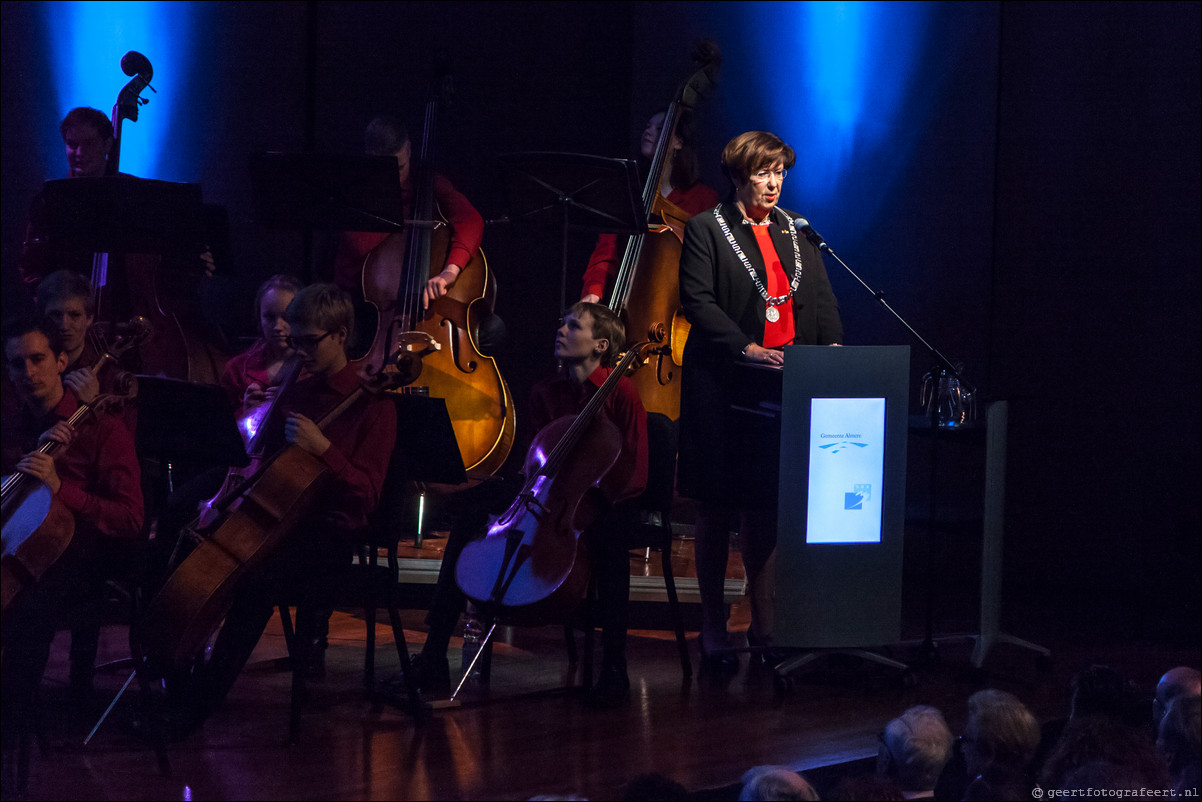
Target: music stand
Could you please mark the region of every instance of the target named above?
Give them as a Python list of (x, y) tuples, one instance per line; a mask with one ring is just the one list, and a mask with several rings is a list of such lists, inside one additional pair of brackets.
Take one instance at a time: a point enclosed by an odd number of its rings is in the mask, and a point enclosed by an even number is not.
[(272, 228), (394, 232), (402, 229), (407, 221), (403, 219), (403, 206), (396, 161), (394, 157), (341, 154), (298, 154), (267, 152), (251, 154), (249, 164), (255, 221)]
[(47, 244), (55, 248), (65, 247), (100, 253), (200, 254), (207, 245), (206, 221), (200, 185), (121, 176), (57, 179), (45, 182), (42, 193), (44, 230)]
[(444, 399), (415, 393), (389, 393), (396, 407), (398, 424), (396, 440), (381, 497), (389, 508), (384, 510), (385, 520), (398, 520), (409, 488), (415, 485), (418, 495), (417, 523), (415, 533), (415, 546), (421, 548), (423, 540), (425, 486), (431, 483), (457, 485), (467, 482), (466, 470)]
[(215, 385), (192, 383), (185, 380), (139, 375), (137, 379), (139, 404), (136, 443), (139, 454), (155, 456), (166, 468), (167, 491), (172, 492), (171, 461), (188, 461), (209, 467), (224, 466), (245, 467), (250, 462), (224, 390)]
[(636, 161), (573, 153), (547, 152), (520, 152), (500, 155), (499, 159), (508, 172), (507, 186), (512, 220), (528, 219), (562, 225), (562, 252), (560, 308), (566, 308), (566, 282), (568, 262), (568, 235), (571, 228), (596, 232), (634, 235), (646, 230), (647, 214), (643, 204)]

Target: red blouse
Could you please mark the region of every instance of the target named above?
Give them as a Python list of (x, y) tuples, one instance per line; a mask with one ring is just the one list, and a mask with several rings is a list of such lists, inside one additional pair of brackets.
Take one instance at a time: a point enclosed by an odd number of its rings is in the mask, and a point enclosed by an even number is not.
[[(769, 297), (779, 297), (788, 294), (791, 278), (785, 271), (769, 234), (770, 226), (758, 226), (751, 226), (765, 266), (768, 280), (766, 286)], [(791, 299), (775, 307), (779, 314), (779, 318), (776, 322), (766, 319), (763, 346), (767, 348), (779, 348), (793, 343), (795, 335), (793, 307)]]

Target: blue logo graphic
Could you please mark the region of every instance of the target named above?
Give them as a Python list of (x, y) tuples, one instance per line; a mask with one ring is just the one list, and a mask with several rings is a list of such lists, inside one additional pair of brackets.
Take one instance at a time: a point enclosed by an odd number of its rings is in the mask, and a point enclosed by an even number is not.
[(844, 510), (863, 510), (863, 503), (871, 498), (871, 484), (857, 484), (853, 486), (853, 492), (844, 493)]
[(841, 442), (831, 443), (819, 446), (819, 448), (829, 453), (837, 453), (848, 448), (853, 447), (864, 448), (869, 446), (866, 443), (850, 441), (839, 441)]

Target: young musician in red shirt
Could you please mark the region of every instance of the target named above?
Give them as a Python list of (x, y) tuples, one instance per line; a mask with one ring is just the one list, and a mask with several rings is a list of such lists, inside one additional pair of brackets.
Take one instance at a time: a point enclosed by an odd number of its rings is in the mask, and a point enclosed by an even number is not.
[[(302, 357), (307, 377), (296, 384), (286, 404), (288, 412), (283, 429), (284, 442), (317, 457), (328, 470), (327, 480), (320, 488), (302, 523), (287, 535), (279, 550), (239, 585), (234, 602), (196, 686), (185, 693), (186, 709), (178, 710), (175, 724), (183, 730), (195, 724), (226, 697), (257, 643), (277, 604), (293, 589), (351, 561), (355, 532), (365, 527), (379, 500), (396, 438), (396, 412), (392, 401), (383, 395), (366, 394), (323, 429), (315, 423), (361, 385), (361, 377), (347, 358), (346, 344), (353, 335), (354, 313), (349, 295), (332, 284), (315, 284), (298, 291), (284, 314), (290, 327), (289, 343)], [(297, 613), (297, 642), (303, 650), (312, 642), (313, 617)]]
[[(3, 341), (6, 372), (19, 410), (5, 421), (1, 433), (3, 473), (21, 472), (45, 484), (74, 519), (74, 534), (61, 557), (17, 596), (4, 615), (3, 690), (5, 737), (30, 722), (58, 620), (76, 604), (99, 597), (105, 579), (124, 578), (136, 573), (144, 513), (140, 470), (131, 432), (119, 415), (102, 411), (72, 427), (66, 422), (81, 404), (74, 394), (65, 390), (62, 375), (69, 359), (56, 329), (29, 319), (15, 321), (4, 328)], [(89, 697), (99, 632), (99, 620), (75, 621), (71, 650), (71, 684), (79, 703)], [(66, 445), (55, 457), (37, 450), (49, 439)]]

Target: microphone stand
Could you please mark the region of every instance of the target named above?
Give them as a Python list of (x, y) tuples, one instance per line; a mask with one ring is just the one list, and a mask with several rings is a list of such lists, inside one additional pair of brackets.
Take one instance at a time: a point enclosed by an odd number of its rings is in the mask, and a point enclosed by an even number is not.
[[(929, 483), (928, 534), (925, 552), (926, 574), (925, 637), (919, 649), (922, 662), (934, 662), (939, 656), (933, 633), (935, 572), (934, 571), (934, 542), (936, 535), (936, 523), (938, 416), (933, 414), (928, 416), (931, 433), (931, 453)], [(836, 254), (817, 232), (804, 219), (800, 218), (793, 223), (804, 236), (821, 252), (829, 255), (920, 342), (925, 346), (938, 363), (939, 378), (948, 377), (960, 379), (960, 371), (936, 348), (925, 339), (895, 310), (886, 301), (883, 293), (872, 288)], [(965, 381), (968, 393), (974, 394), (976, 389)]]

